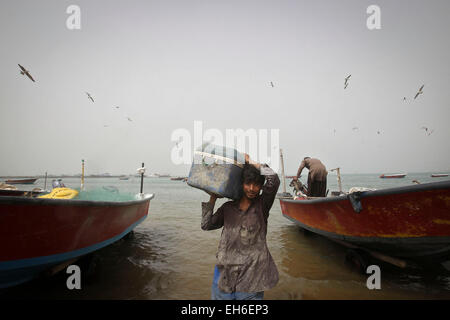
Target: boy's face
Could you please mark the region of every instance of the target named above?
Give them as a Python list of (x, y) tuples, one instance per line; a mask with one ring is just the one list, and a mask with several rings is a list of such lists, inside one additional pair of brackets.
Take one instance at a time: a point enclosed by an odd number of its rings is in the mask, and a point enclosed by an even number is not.
[(245, 183), (244, 181), (243, 186), (243, 191), (246, 197), (250, 199), (252, 199), (258, 196), (262, 187), (262, 186), (258, 184), (255, 182), (251, 182)]

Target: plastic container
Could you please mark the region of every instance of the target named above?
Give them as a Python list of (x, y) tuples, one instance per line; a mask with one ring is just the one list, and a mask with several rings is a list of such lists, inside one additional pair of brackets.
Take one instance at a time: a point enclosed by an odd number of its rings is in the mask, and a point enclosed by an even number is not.
[(210, 144), (203, 146), (194, 153), (194, 160), (192, 164), (187, 182), (191, 186), (221, 196), (235, 200), (240, 199), (242, 195), (242, 172), (245, 161), (244, 155), (234, 149)]

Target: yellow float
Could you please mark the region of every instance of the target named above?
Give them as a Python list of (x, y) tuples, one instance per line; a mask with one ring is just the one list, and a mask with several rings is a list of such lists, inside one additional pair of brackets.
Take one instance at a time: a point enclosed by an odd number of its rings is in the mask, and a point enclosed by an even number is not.
[(50, 193), (42, 196), (39, 196), (39, 198), (62, 199), (72, 199), (78, 195), (78, 191), (73, 189), (67, 188), (54, 188)]

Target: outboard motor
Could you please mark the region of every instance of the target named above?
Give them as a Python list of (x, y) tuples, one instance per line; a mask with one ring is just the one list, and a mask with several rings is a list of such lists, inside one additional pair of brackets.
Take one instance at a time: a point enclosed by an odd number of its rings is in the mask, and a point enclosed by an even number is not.
[(62, 181), (62, 179), (53, 179), (52, 182), (52, 188), (64, 188), (66, 187)]

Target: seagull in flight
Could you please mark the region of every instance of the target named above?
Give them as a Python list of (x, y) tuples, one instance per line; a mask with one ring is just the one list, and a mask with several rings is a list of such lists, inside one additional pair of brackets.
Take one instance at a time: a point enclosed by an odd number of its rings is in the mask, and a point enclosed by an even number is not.
[(132, 121), (132, 119), (128, 117), (126, 118), (130, 121)]
[(274, 85), (272, 81), (270, 83), (273, 88), (274, 86)]
[(434, 132), (434, 129), (433, 129), (429, 131), (429, 129), (427, 127), (423, 126), (422, 125), (422, 129), (424, 129), (425, 130), (427, 135), (429, 136), (430, 135)]
[(346, 89), (348, 85), (348, 80), (350, 79), (351, 75), (352, 74), (348, 75), (345, 79), (344, 85), (344, 89)]
[(422, 85), (419, 89), (419, 90), (416, 94), (414, 98), (415, 100), (418, 96), (418, 95), (423, 93), (422, 88), (423, 90), (424, 85)]
[(31, 75), (28, 70), (25, 69), (22, 65), (18, 64), (18, 65), (20, 68), (21, 69), (20, 74), (28, 76), (28, 78), (34, 82), (35, 82), (35, 81)]
[(175, 142), (177, 149), (178, 147), (178, 145), (182, 140), (181, 136), (176, 142), (176, 144)]
[(86, 93), (89, 99), (93, 102), (94, 102), (94, 100), (91, 95), (87, 92)]
[(352, 130), (355, 130), (353, 131), (360, 129), (357, 127), (353, 127)]
[(405, 96), (403, 99), (403, 101), (406, 101), (407, 100)]

